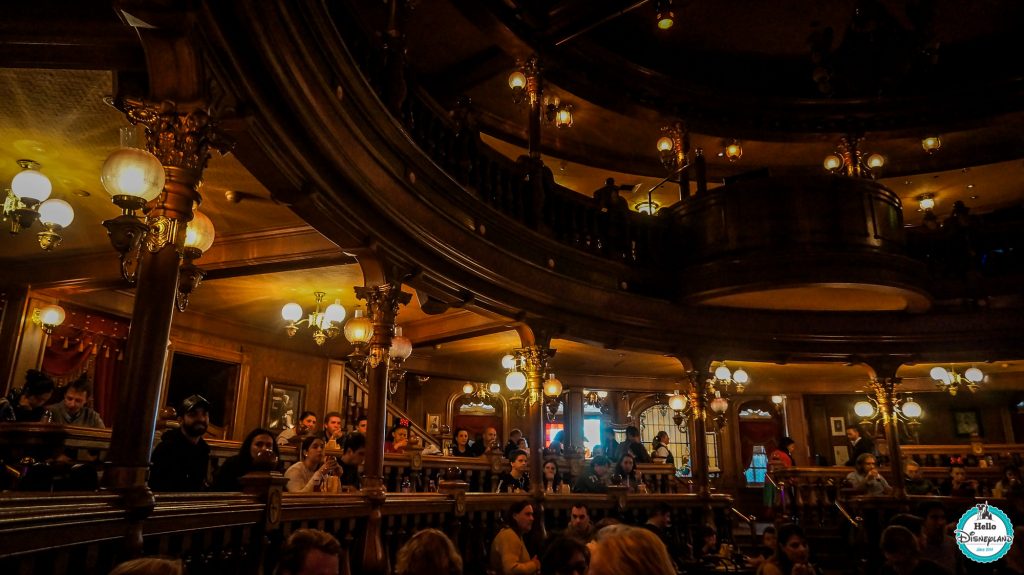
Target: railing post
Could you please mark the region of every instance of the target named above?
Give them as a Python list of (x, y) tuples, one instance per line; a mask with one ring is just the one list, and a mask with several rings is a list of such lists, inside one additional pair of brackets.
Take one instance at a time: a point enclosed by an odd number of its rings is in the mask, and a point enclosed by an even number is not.
[(362, 572), (371, 575), (385, 575), (390, 572), (389, 558), (381, 536), (382, 507), (386, 498), (383, 480), (383, 466), (384, 444), (387, 425), (387, 408), (389, 353), (399, 306), (409, 302), (412, 295), (401, 291), (400, 284), (395, 282), (355, 288), (357, 298), (366, 300), (368, 315), (373, 324), (373, 333), (367, 353), (367, 383), (369, 391), (367, 438), (367, 455), (364, 464), (364, 476), (362, 490), (371, 505), (365, 537), (362, 567)]

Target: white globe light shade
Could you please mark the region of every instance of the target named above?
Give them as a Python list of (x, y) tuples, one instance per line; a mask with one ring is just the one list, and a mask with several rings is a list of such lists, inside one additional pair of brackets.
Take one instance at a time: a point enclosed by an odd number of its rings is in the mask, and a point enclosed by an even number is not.
[(772, 403), (776, 405), (780, 405), (784, 403), (785, 399), (784, 396), (780, 395), (772, 395), (771, 398)]
[(562, 391), (562, 385), (560, 381), (552, 375), (549, 379), (547, 379), (544, 385), (544, 392), (547, 397), (557, 397), (561, 395)]
[(673, 139), (667, 136), (663, 136), (657, 140), (656, 145), (658, 152), (665, 152), (673, 150), (674, 144)]
[(973, 367), (965, 370), (964, 377), (969, 381), (975, 383), (979, 383), (983, 381), (984, 377), (984, 374), (979, 368)]
[(391, 346), (389, 352), (390, 358), (397, 360), (404, 361), (411, 356), (413, 348), (411, 340), (406, 337), (401, 335), (399, 331), (392, 339)]
[(45, 225), (59, 226), (61, 228), (66, 228), (71, 224), (74, 218), (74, 211), (71, 205), (66, 201), (59, 199), (48, 199), (39, 205), (38, 211), (41, 223)]
[(373, 327), (371, 321), (363, 315), (363, 310), (355, 309), (353, 317), (346, 322), (343, 330), (346, 338), (350, 343), (357, 344), (365, 344), (370, 340), (373, 334)]
[(826, 170), (833, 171), (838, 169), (842, 167), (844, 162), (841, 156), (834, 154), (829, 154), (824, 158), (823, 165)]
[(166, 177), (164, 168), (156, 157), (147, 151), (136, 148), (123, 147), (110, 154), (101, 169), (100, 181), (108, 193), (112, 196), (117, 196), (121, 195), (141, 198), (147, 202), (155, 198), (160, 194), (164, 187)]
[(669, 399), (668, 403), (670, 408), (676, 411), (680, 411), (684, 410), (687, 404), (688, 400), (685, 395), (679, 394), (677, 390)]
[(729, 403), (727, 399), (721, 397), (717, 397), (711, 400), (710, 405), (711, 410), (717, 414), (724, 414), (728, 409)]
[(489, 392), (496, 395), (500, 393), (501, 392), (501, 388), (500, 384), (496, 383), (491, 383), (488, 388)]
[(725, 365), (721, 365), (715, 370), (714, 374), (716, 379), (727, 380), (731, 378), (732, 374), (730, 370)]
[(506, 385), (509, 390), (515, 392), (523, 391), (526, 385), (526, 376), (521, 372), (517, 371), (513, 371), (506, 375)]
[(463, 385), (462, 390), (464, 394), (468, 395), (472, 394), (475, 390), (475, 386), (471, 383), (468, 382)]
[(525, 75), (522, 71), (516, 70), (509, 75), (508, 80), (509, 87), (513, 89), (521, 88), (525, 88), (527, 81), (527, 79)]
[(942, 367), (936, 366), (931, 369), (929, 373), (931, 378), (935, 380), (942, 381), (948, 379), (948, 374), (946, 370)]
[(65, 321), (66, 315), (65, 310), (61, 307), (57, 305), (47, 305), (40, 310), (40, 321), (43, 325), (56, 327), (60, 325)]
[[(340, 300), (336, 299), (335, 302), (329, 305), (324, 312), (324, 320), (329, 323), (337, 323), (339, 324), (343, 322), (346, 316), (346, 309), (341, 305)], [(400, 336), (401, 332), (399, 327), (396, 327), (396, 336)]]
[(206, 215), (199, 211), (195, 211), (192, 220), (188, 222), (184, 247), (197, 249), (200, 253), (205, 253), (213, 244), (215, 236), (215, 230), (212, 222)]
[(869, 168), (873, 169), (877, 169), (883, 167), (885, 163), (885, 157), (878, 153), (874, 153), (869, 155), (867, 159), (867, 164)]
[(515, 360), (514, 356), (510, 354), (505, 354), (501, 359), (501, 364), (502, 368), (510, 370), (514, 368), (515, 364)]
[(750, 380), (749, 374), (741, 368), (738, 368), (733, 374), (733, 380), (738, 384), (747, 384)]
[(49, 179), (45, 175), (38, 171), (33, 169), (25, 169), (14, 176), (11, 182), (11, 192), (21, 200), (32, 200), (35, 202), (41, 202), (47, 199), (50, 195), (52, 191), (52, 185)]
[(906, 417), (915, 419), (921, 417), (923, 411), (921, 405), (912, 399), (908, 398), (908, 400), (902, 404), (901, 411)]
[(867, 401), (857, 401), (854, 406), (854, 411), (856, 415), (862, 418), (867, 418), (871, 417), (874, 413), (874, 407)]
[(299, 321), (303, 315), (303, 309), (298, 303), (289, 303), (282, 307), (281, 315), (284, 320), (291, 322)]

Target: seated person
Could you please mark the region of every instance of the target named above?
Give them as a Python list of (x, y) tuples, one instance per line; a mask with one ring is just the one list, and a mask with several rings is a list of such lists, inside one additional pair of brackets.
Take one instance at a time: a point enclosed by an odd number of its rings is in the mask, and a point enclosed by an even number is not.
[(643, 474), (639, 471), (635, 469), (635, 460), (631, 453), (624, 455), (616, 466), (612, 479), (613, 484), (618, 480), (620, 485), (627, 487), (630, 493), (638, 493), (645, 488), (643, 481)]
[(192, 395), (184, 400), (179, 410), (179, 427), (169, 429), (162, 434), (160, 441), (154, 449), (151, 458), (152, 464), (148, 485), (154, 492), (190, 492), (201, 491), (206, 487), (209, 462), (210, 448), (203, 438), (208, 426), (208, 412), (210, 405), (206, 399), (199, 395)]
[(267, 429), (257, 428), (250, 432), (242, 443), (238, 454), (227, 459), (218, 471), (211, 489), (213, 491), (220, 491), (233, 492), (242, 490), (240, 479), (249, 472), (256, 470), (256, 461), (260, 452), (265, 451), (272, 451), (274, 456), (279, 460), (280, 456), (277, 445), (271, 432)]
[(454, 435), (455, 440), (452, 444), (451, 449), (451, 456), (458, 457), (475, 457), (480, 454), (469, 444), (469, 433), (467, 429), (463, 428), (456, 428)]
[(48, 420), (49, 413), (45, 407), (55, 389), (54, 382), (46, 374), (34, 369), (29, 369), (26, 374), (24, 386), (20, 389), (12, 389), (7, 398), (0, 398), (0, 421), (37, 422)]
[(286, 429), (279, 434), (277, 438), (278, 445), (284, 445), (297, 444), (301, 443), (306, 436), (315, 430), (317, 422), (317, 416), (311, 411), (302, 411), (298, 424), (292, 428)]
[(746, 556), (746, 562), (749, 567), (756, 568), (769, 559), (774, 553), (776, 545), (776, 528), (772, 525), (768, 525), (761, 533), (762, 540), (761, 545), (751, 548)]
[(399, 425), (394, 427), (391, 433), (391, 438), (385, 442), (385, 453), (404, 453), (406, 448), (409, 444), (409, 427)]
[(532, 503), (528, 498), (512, 504), (506, 515), (505, 527), (499, 532), (492, 542), (490, 553), (490, 568), (488, 572), (497, 575), (533, 575), (539, 572), (542, 567), (535, 554), (532, 558), (526, 547), (523, 536), (531, 531), (534, 520), (534, 513)]
[[(334, 411), (326, 414), (323, 420), (323, 425), (322, 436), (325, 443), (325, 448), (331, 448), (340, 447), (340, 443), (344, 434), (342, 427), (342, 415), (338, 412)], [(332, 439), (336, 444), (331, 445)]]
[(775, 550), (771, 557), (758, 568), (757, 575), (815, 575), (818, 571), (809, 561), (809, 546), (801, 528), (794, 524), (784, 524), (778, 528)]
[(299, 451), (300, 460), (288, 468), (284, 474), (288, 481), (286, 485), (286, 491), (293, 492), (308, 492), (319, 491), (327, 475), (338, 470), (337, 461), (332, 457), (324, 458), (324, 443), (322, 438), (312, 435), (306, 435), (302, 442)]
[(574, 537), (584, 542), (591, 541), (595, 533), (595, 528), (591, 520), (589, 513), (589, 508), (586, 503), (581, 503), (572, 505), (569, 525), (563, 535)]
[(366, 448), (366, 437), (361, 432), (351, 432), (344, 438), (342, 449), (342, 454), (339, 462), (341, 467), (340, 482), (343, 490), (359, 490), (361, 486), (359, 467), (365, 462)]
[(511, 453), (510, 461), (511, 467), (510, 471), (501, 475), (499, 479), (497, 493), (508, 493), (529, 492), (530, 484), (530, 480), (527, 472), (529, 465), (527, 453), (521, 450), (516, 450)]
[(889, 495), (893, 490), (877, 469), (877, 459), (872, 453), (863, 453), (857, 458), (855, 471), (848, 474), (845, 480), (848, 485), (862, 495)]
[(701, 558), (709, 556), (720, 556), (720, 546), (717, 539), (717, 531), (709, 525), (703, 525), (700, 530), (700, 543), (699, 547), (695, 544), (697, 558)]
[(557, 537), (547, 545), (541, 560), (541, 575), (555, 575), (586, 574), (589, 568), (590, 552), (586, 544), (581, 540), (571, 537)]
[(509, 439), (503, 450), (504, 454), (507, 459), (511, 459), (511, 453), (514, 451), (519, 449), (519, 441), (523, 436), (521, 429), (512, 429), (509, 435)]
[(291, 534), (281, 549), (277, 566), (274, 572), (278, 575), (298, 575), (328, 573), (339, 573), (341, 556), (341, 546), (335, 537), (328, 533), (314, 529), (298, 529)]
[(921, 558), (919, 539), (909, 528), (899, 525), (890, 525), (882, 532), (880, 546), (885, 558), (885, 563), (880, 573), (887, 575), (952, 575), (951, 571), (927, 559)]
[(667, 547), (670, 543), (668, 530), (671, 526), (671, 507), (667, 504), (662, 502), (658, 504), (649, 512), (647, 522), (641, 527), (655, 534)]
[(950, 476), (939, 488), (940, 495), (958, 497), (973, 498), (976, 496), (978, 485), (977, 481), (968, 479), (966, 469), (962, 464), (957, 463), (950, 465)]
[(1010, 493), (1022, 489), (1022, 483), (1020, 469), (1015, 465), (1009, 464), (1004, 467), (1004, 475), (996, 484), (993, 489), (993, 496), (997, 498), (1007, 497)]
[(938, 491), (936, 486), (929, 480), (921, 476), (920, 465), (912, 459), (908, 459), (905, 465), (905, 484), (906, 492), (911, 495), (935, 495)]
[(78, 378), (70, 382), (64, 390), (64, 396), (62, 402), (49, 406), (52, 422), (60, 424), (102, 429), (106, 428), (100, 416), (94, 409), (86, 406), (91, 395), (91, 391), (86, 372)]
[(591, 459), (591, 468), (577, 479), (573, 486), (573, 492), (582, 493), (607, 493), (609, 481), (609, 473), (610, 463), (607, 457), (599, 456)]
[(557, 460), (553, 458), (544, 461), (543, 471), (544, 491), (547, 493), (559, 493), (561, 490), (562, 478), (558, 468)]
[(528, 440), (524, 437), (520, 437), (517, 443), (517, 450), (523, 451), (529, 455), (530, 451), (530, 446), (529, 448)]

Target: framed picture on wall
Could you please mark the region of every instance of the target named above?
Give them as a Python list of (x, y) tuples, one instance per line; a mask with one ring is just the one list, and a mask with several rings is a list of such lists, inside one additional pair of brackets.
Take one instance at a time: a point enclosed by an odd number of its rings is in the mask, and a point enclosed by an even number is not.
[(831, 436), (845, 436), (845, 427), (846, 429), (845, 419), (842, 417), (830, 417), (829, 419), (831, 432)]
[(441, 416), (438, 414), (432, 414), (428, 413), (426, 416), (425, 428), (427, 432), (433, 435), (441, 435)]
[(984, 436), (984, 432), (979, 411), (975, 409), (970, 409), (966, 410), (953, 410), (954, 433), (958, 437), (970, 437), (973, 435)]
[(844, 465), (849, 459), (849, 448), (845, 445), (840, 446), (833, 446), (834, 465), (839, 466)]
[(295, 426), (301, 413), (304, 409), (304, 404), (306, 391), (305, 386), (297, 384), (274, 380), (267, 377), (265, 387), (264, 407), (262, 420), (264, 427), (278, 433)]

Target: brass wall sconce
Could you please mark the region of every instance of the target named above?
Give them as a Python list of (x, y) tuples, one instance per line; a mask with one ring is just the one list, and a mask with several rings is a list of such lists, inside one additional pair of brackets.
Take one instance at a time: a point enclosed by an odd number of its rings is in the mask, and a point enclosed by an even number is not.
[(43, 307), (34, 309), (31, 318), (32, 323), (38, 326), (45, 334), (50, 335), (58, 326), (62, 325), (66, 318), (66, 313), (64, 309), (58, 305), (52, 304)]

